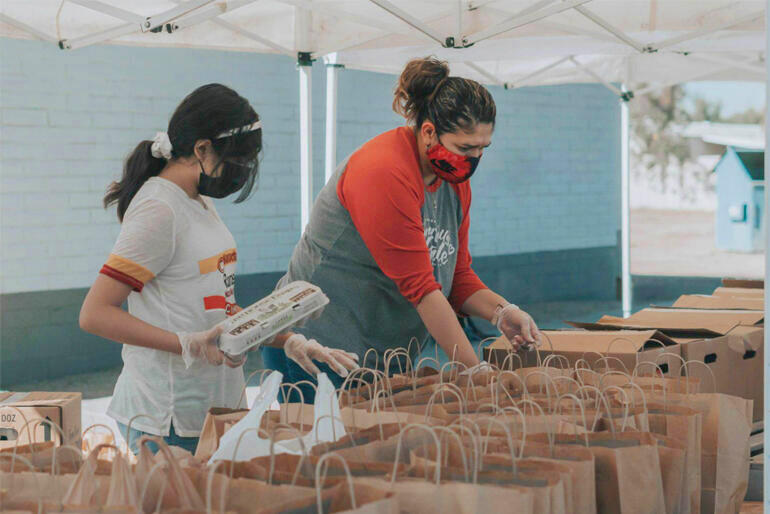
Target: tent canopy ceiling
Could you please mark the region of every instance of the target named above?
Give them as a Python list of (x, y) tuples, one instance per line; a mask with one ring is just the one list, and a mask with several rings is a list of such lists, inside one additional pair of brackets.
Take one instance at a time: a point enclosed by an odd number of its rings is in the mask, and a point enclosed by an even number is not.
[(0, 5), (0, 36), (41, 38), (70, 50), (101, 43), (214, 49), (295, 55), (307, 51), (316, 58), (335, 53), (336, 62), (355, 69), (397, 73), (408, 59), (432, 54), (453, 63), (453, 72), (488, 83), (513, 86), (576, 82), (671, 83), (695, 80), (764, 80), (764, 0), (255, 0), (4, 0)]

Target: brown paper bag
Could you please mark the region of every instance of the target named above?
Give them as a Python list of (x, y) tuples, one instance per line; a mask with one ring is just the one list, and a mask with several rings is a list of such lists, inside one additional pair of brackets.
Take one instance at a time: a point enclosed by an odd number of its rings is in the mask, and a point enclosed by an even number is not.
[(214, 512), (220, 512), (220, 509), (240, 514), (250, 514), (256, 512), (280, 512), (279, 505), (296, 500), (304, 501), (313, 507), (306, 512), (315, 512), (315, 488), (285, 485), (270, 485), (256, 480), (240, 478), (231, 478), (227, 475), (222, 473), (222, 467), (219, 463), (208, 470), (204, 469), (185, 468), (184, 473), (200, 497), (205, 498), (204, 509), (210, 505)]
[(679, 514), (682, 501), (684, 478), (685, 480), (686, 454), (686, 449), (685, 444), (673, 438), (657, 434), (653, 434), (658, 446), (658, 451), (666, 510), (667, 514)]
[[(607, 432), (603, 433), (589, 433), (579, 437), (560, 434), (554, 435), (556, 444), (583, 444), (583, 438), (588, 438), (588, 448), (594, 453), (596, 469), (596, 499), (599, 513), (657, 514), (665, 511), (665, 501), (656, 439), (650, 434), (642, 432), (632, 432), (616, 433)], [(529, 438), (534, 441), (544, 443), (548, 442), (548, 434), (535, 434)]]
[[(203, 497), (192, 483), (185, 471), (196, 468), (183, 468), (176, 459), (166, 443), (160, 437), (143, 436), (139, 442), (139, 454), (137, 462), (134, 468), (134, 472), (145, 512), (153, 512), (156, 505), (160, 499), (162, 509), (185, 509), (200, 510), (204, 509)], [(150, 441), (158, 445), (158, 452), (155, 456), (147, 445)]]
[[(514, 449), (516, 454), (528, 459), (555, 462), (565, 466), (570, 470), (572, 498), (568, 505), (568, 511), (577, 514), (597, 514), (595, 478), (595, 465), (593, 453), (587, 448), (577, 445), (568, 445), (542, 444), (528, 441), (524, 444), (517, 442)], [(510, 461), (508, 443), (502, 438), (492, 438), (488, 440), (482, 439), (479, 443), (490, 453), (484, 456), (484, 465), (486, 466), (491, 462), (487, 459), (501, 456), (506, 457), (506, 461)], [(469, 449), (471, 441), (464, 440)]]
[(220, 439), (227, 430), (243, 418), (250, 411), (247, 409), (232, 409), (215, 407), (208, 410), (201, 432), (195, 454), (196, 458), (203, 461), (208, 461), (218, 448)]
[(697, 411), (688, 408), (656, 403), (647, 404), (651, 432), (667, 436), (682, 442), (685, 446), (685, 475), (679, 510), (682, 514), (699, 513), (701, 498), (701, 443), (702, 421), (701, 416)]
[(748, 487), (748, 480), (750, 460), (750, 434), (752, 425), (753, 401), (720, 393), (677, 394), (666, 394), (664, 399), (662, 394), (656, 393), (648, 396), (652, 401), (691, 408), (702, 415), (701, 460), (701, 512), (722, 514), (738, 512)]
[(419, 479), (404, 477), (393, 482), (381, 479), (371, 478), (360, 479), (357, 481), (385, 488), (392, 492), (397, 500), (400, 514), (423, 514), (432, 512), (444, 514), (493, 513), (514, 512), (518, 514), (535, 514), (533, 494), (528, 490), (481, 484), (473, 484), (462, 482), (449, 482), (437, 484)]

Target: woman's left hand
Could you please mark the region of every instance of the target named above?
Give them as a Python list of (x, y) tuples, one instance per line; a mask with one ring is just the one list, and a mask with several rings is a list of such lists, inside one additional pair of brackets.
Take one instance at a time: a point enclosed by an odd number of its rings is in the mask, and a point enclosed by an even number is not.
[(541, 346), (541, 335), (539, 330), (532, 317), (528, 313), (511, 304), (504, 307), (500, 313), (497, 322), (497, 327), (501, 332), (511, 343), (516, 351), (523, 347), (528, 346), (533, 344), (537, 346)]

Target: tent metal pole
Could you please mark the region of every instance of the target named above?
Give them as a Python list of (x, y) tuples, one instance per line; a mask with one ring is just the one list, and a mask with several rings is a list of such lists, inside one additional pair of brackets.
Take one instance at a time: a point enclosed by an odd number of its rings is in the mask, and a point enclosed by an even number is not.
[(89, 9), (109, 15), (127, 22), (143, 23), (145, 21), (145, 17), (129, 11), (105, 3), (98, 0), (68, 0), (75, 4), (80, 5)]
[[(59, 43), (60, 48), (68, 50), (82, 48), (89, 45), (101, 43), (136, 32), (143, 32), (156, 31), (167, 23), (211, 4), (215, 0), (188, 0), (174, 7), (156, 15), (145, 18), (141, 22), (131, 21), (125, 24), (102, 31), (73, 39), (62, 39)], [(115, 16), (119, 13), (109, 5), (105, 11), (101, 9), (102, 3), (95, 0), (89, 3), (88, 8), (111, 16)], [(219, 11), (213, 11), (212, 17), (216, 15)], [(127, 11), (122, 12), (128, 16)]]
[(312, 63), (309, 53), (302, 52), (298, 54), (299, 86), (300, 148), (300, 188), (301, 204), (300, 211), (301, 231), (303, 232), (309, 221), (313, 198), (312, 137)]
[(326, 119), (325, 142), (325, 182), (328, 182), (334, 173), (337, 165), (336, 146), (337, 148), (337, 112), (338, 90), (338, 76), (339, 70), (344, 67), (336, 62), (336, 54), (331, 54), (326, 60), (326, 69), (327, 73), (326, 80)]
[[(763, 211), (765, 228), (765, 320), (770, 312), (770, 295), (767, 288), (768, 280), (770, 276), (770, 254), (767, 250), (767, 245), (770, 240), (770, 225), (768, 217), (768, 207), (770, 207), (770, 195), (767, 190), (769, 183), (765, 172), (765, 206)], [(770, 411), (770, 381), (767, 380), (770, 376), (770, 353), (765, 352), (765, 372), (763, 376), (765, 392), (765, 419)], [(770, 120), (770, 67), (765, 74), (765, 120)], [(770, 39), (767, 35), (767, 30), (770, 26), (770, 5), (765, 12), (765, 55), (770, 55)], [(765, 170), (770, 169), (770, 152), (770, 130), (765, 130)], [(770, 477), (764, 475), (764, 493), (765, 503), (770, 497)], [(765, 349), (770, 345), (770, 332), (765, 331)], [(766, 429), (764, 447), (767, 448), (770, 443), (770, 434)]]
[(0, 21), (32, 35), (42, 40), (55, 43), (58, 42), (56, 38), (31, 26), (24, 23), (3, 13), (0, 13)]
[(560, 65), (565, 62), (569, 61), (572, 56), (568, 57), (562, 58), (534, 72), (527, 75), (521, 79), (512, 83), (509, 87), (523, 87), (528, 82), (535, 78)]
[(687, 41), (722, 30), (741, 24), (750, 22), (761, 17), (764, 13), (764, 9), (734, 20), (728, 21), (714, 26), (701, 29), (667, 39), (655, 44), (649, 46), (655, 50), (659, 50)]
[(505, 86), (505, 82), (500, 79), (493, 74), (487, 71), (478, 65), (470, 61), (464, 61), (463, 64), (472, 69), (484, 77), (488, 80), (496, 85)]
[[(630, 267), (630, 154), (629, 150), (630, 134), (628, 100), (625, 96), (621, 101), (621, 114), (620, 118), (621, 128), (621, 250), (622, 292), (622, 314), (625, 319), (630, 316), (632, 308), (632, 283)], [(626, 92), (624, 85), (621, 92)]]
[(445, 47), (448, 39), (442, 35), (420, 20), (401, 9), (387, 0), (368, 0), (389, 13), (440, 44)]
[(569, 59), (574, 65), (599, 82), (614, 93), (621, 97), (624, 95), (624, 92), (614, 86), (592, 70), (586, 66), (578, 62), (574, 57), (575, 56), (570, 56)]
[(592, 0), (565, 0), (565, 1), (537, 12), (514, 18), (475, 33), (469, 36), (462, 41), (463, 46), (470, 46), (474, 44), (520, 27), (539, 21), (543, 19), (579, 6)]
[(581, 6), (578, 6), (574, 9), (582, 14), (582, 15), (612, 34), (618, 39), (628, 45), (640, 52), (644, 52), (645, 48), (643, 45), (627, 35), (622, 31), (611, 24), (591, 11)]
[(766, 71), (765, 67), (759, 65), (755, 65), (745, 62), (737, 61), (711, 55), (707, 55), (699, 53), (690, 53), (688, 57), (702, 60), (704, 61), (739, 69), (757, 74), (758, 78), (760, 77), (764, 78)]
[(285, 55), (294, 55), (294, 52), (290, 49), (280, 45), (272, 41), (224, 20), (217, 18), (215, 18), (210, 21), (224, 28), (228, 29), (245, 37), (253, 40), (263, 45), (273, 49)]

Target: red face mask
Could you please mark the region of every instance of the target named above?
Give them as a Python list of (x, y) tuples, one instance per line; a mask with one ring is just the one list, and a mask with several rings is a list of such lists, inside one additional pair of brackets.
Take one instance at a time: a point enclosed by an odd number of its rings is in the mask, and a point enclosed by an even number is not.
[(457, 154), (450, 151), (445, 147), (439, 142), (428, 149), (427, 156), (436, 175), (443, 180), (452, 183), (460, 183), (468, 180), (473, 175), (480, 160), (480, 157), (473, 157)]

